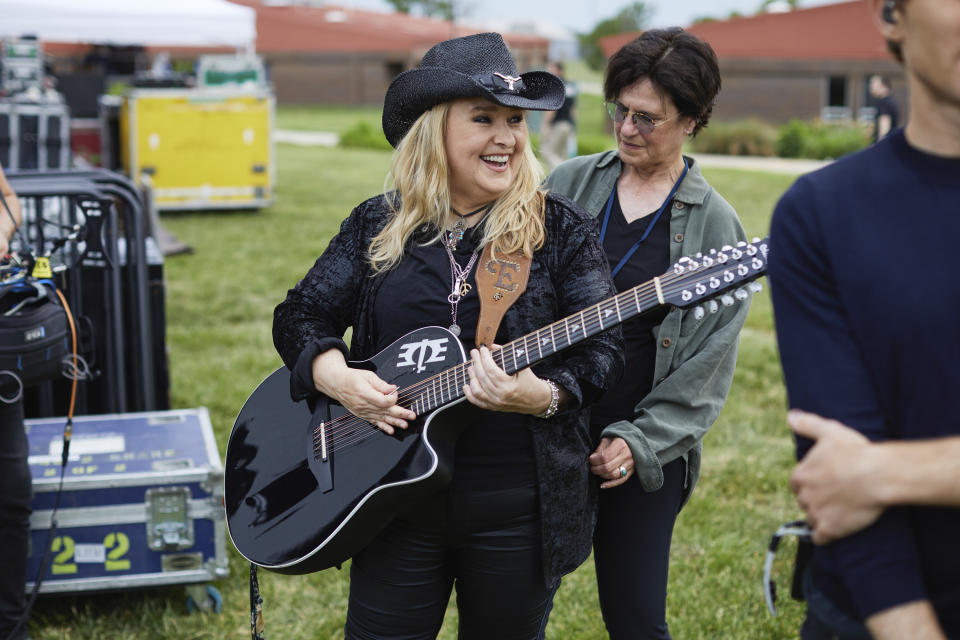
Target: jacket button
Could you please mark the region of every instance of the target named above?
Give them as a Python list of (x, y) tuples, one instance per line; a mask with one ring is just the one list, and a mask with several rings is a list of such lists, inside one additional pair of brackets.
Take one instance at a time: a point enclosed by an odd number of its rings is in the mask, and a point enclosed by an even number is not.
[(677, 201), (675, 204), (675, 208), (679, 210), (682, 210), (684, 207), (685, 206), (683, 202)]
[(682, 233), (676, 233), (674, 237), (674, 241), (678, 243), (682, 242), (684, 239), (684, 234)]
[(672, 342), (670, 338), (664, 338), (661, 342), (662, 347), (667, 348), (671, 346)]

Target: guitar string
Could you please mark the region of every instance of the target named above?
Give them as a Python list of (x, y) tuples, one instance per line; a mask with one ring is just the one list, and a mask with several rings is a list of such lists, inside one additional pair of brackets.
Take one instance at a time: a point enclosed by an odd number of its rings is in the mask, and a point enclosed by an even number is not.
[[(381, 432), (368, 422), (351, 414), (347, 414), (336, 420), (327, 423), (330, 427), (328, 449), (333, 452), (353, 445), (378, 435)], [(460, 377), (466, 382), (465, 366), (458, 366), (455, 375), (459, 387)], [(319, 442), (319, 433), (316, 433), (314, 451), (316, 455)], [(441, 396), (441, 405), (447, 400)], [(428, 411), (432, 410), (433, 406), (429, 406)], [(456, 398), (460, 396), (459, 388)], [(505, 352), (503, 356), (509, 356)]]
[[(524, 352), (530, 353), (526, 342), (535, 335), (538, 340), (548, 331), (554, 351), (547, 356), (567, 348), (578, 341), (619, 324), (621, 320), (608, 326), (604, 324), (599, 314), (614, 307), (620, 312), (624, 298), (635, 297), (630, 307), (639, 307), (638, 312), (631, 315), (628, 319), (653, 308), (659, 300), (655, 293), (644, 292), (641, 300), (639, 289), (653, 287), (651, 280), (582, 310), (579, 314), (583, 330), (582, 337), (572, 341), (567, 334), (569, 322), (574, 316), (566, 318), (518, 339), (493, 352), (494, 360), (504, 370), (504, 358), (513, 357), (516, 365), (517, 356), (516, 349), (522, 342)], [(411, 407), (423, 399), (427, 411), (463, 395), (461, 382), (467, 384), (469, 363), (461, 363), (456, 366), (402, 389), (397, 404), (412, 400)], [(678, 274), (675, 269), (660, 277), (662, 293), (672, 295), (690, 285), (691, 275), (702, 282), (708, 273), (714, 272), (718, 275), (742, 264), (744, 259), (734, 259)], [(366, 428), (358, 434), (356, 428), (372, 424), (350, 413), (325, 423), (329, 429), (328, 436), (333, 440), (327, 448), (334, 451), (338, 448), (354, 444), (357, 440), (345, 440), (340, 436), (359, 435), (361, 440), (367, 437)], [(760, 276), (756, 268), (745, 276), (735, 275), (736, 280), (729, 285), (745, 283), (749, 275)], [(451, 393), (448, 401), (445, 388), (452, 389), (450, 381), (444, 386), (442, 378), (451, 378), (456, 386), (456, 395)], [(560, 326), (563, 332), (560, 349), (556, 348), (555, 330)], [(319, 425), (314, 431), (314, 453), (320, 441)], [(429, 400), (430, 393), (440, 398), (440, 405)], [(517, 366), (516, 371), (531, 365), (528, 357), (524, 366)], [(542, 347), (538, 345), (538, 352), (543, 359)], [(754, 258), (741, 249), (748, 259)], [(370, 437), (377, 432), (369, 432)]]
[[(428, 400), (430, 392), (439, 397), (442, 404), (448, 401), (441, 380), (441, 387), (436, 389), (436, 382), (442, 377), (454, 377), (453, 384), (457, 384), (456, 395), (452, 394), (449, 400), (459, 398), (462, 394), (461, 380), (465, 385), (467, 381), (469, 363), (461, 363), (450, 369), (418, 382), (402, 390), (402, 398), (398, 398), (398, 403), (415, 399), (414, 406), (426, 393), (425, 406), (429, 412), (435, 405)], [(621, 306), (619, 298), (625, 294), (634, 293), (632, 289), (583, 310), (579, 313), (584, 330), (583, 337), (578, 340), (562, 344), (559, 349), (555, 349), (553, 353), (563, 350), (576, 342), (616, 325), (604, 325), (598, 314), (608, 308)], [(367, 437), (366, 428), (358, 434), (355, 428), (359, 426), (372, 426), (369, 422), (349, 414), (326, 423), (330, 428), (329, 437), (336, 440), (329, 445), (334, 452), (337, 448), (354, 444), (358, 440), (346, 440), (341, 437), (347, 435), (360, 436), (361, 441)], [(504, 369), (504, 357), (517, 359), (516, 348), (519, 343), (523, 343), (524, 350), (529, 351), (526, 343), (528, 339), (550, 330), (552, 343), (555, 348), (554, 329), (558, 326), (566, 327), (573, 315), (512, 342), (492, 354), (496, 363)], [(654, 307), (654, 300), (659, 301), (655, 295), (645, 294), (640, 305), (640, 313)], [(674, 294), (684, 287), (677, 288), (676, 283), (661, 290), (666, 294)], [(746, 281), (746, 276), (738, 276), (742, 279), (729, 284), (740, 284)], [(315, 445), (319, 443), (319, 429), (315, 429)], [(518, 370), (530, 365), (528, 358), (525, 365), (516, 368)], [(445, 387), (453, 388), (449, 380)], [(377, 435), (374, 430), (368, 436)], [(763, 275), (755, 272), (755, 277)], [(639, 285), (633, 289), (638, 289), (644, 285)], [(543, 357), (541, 349), (539, 357)], [(636, 300), (632, 306), (637, 306)], [(621, 324), (620, 320), (614, 324)], [(668, 280), (665, 276), (662, 280)], [(589, 320), (583, 316), (589, 316)], [(345, 434), (349, 430), (351, 434)]]
[[(563, 327), (564, 334), (572, 316), (556, 322), (533, 333), (515, 340), (494, 352), (494, 361), (504, 369), (503, 358), (513, 357), (516, 362), (516, 346), (522, 342), (524, 350), (528, 350), (527, 340), (532, 337), (550, 331), (552, 343), (555, 349), (550, 355), (566, 348), (578, 341), (615, 325), (605, 326), (597, 314), (610, 307), (621, 307), (621, 298), (634, 297), (629, 294), (635, 294), (636, 298), (631, 306), (636, 307), (640, 288), (649, 288), (653, 281), (649, 281), (583, 310), (579, 313), (584, 329), (583, 337), (566, 343), (561, 339), (561, 347), (557, 349), (554, 335), (556, 327)], [(440, 405), (429, 401), (429, 393), (439, 397), (442, 404), (448, 401), (442, 383), (440, 388), (436, 389), (437, 379), (443, 376), (448, 378), (452, 375), (457, 386), (456, 395), (451, 394), (450, 401), (463, 395), (461, 381), (466, 384), (468, 376), (467, 369), (470, 363), (460, 363), (455, 367), (425, 379), (402, 390), (402, 399), (398, 399), (398, 403), (415, 399), (413, 406), (426, 394), (425, 405), (428, 411)], [(360, 436), (360, 441), (377, 433), (366, 429), (357, 434), (357, 427), (371, 427), (370, 423), (351, 414), (347, 414), (324, 424), (330, 428), (328, 435), (333, 441), (328, 448), (334, 451), (340, 447), (353, 445), (358, 439), (346, 440), (342, 437), (347, 435)], [(662, 291), (666, 294), (674, 294), (687, 286), (691, 275), (695, 275), (701, 281), (709, 271), (728, 270), (743, 262), (736, 260), (732, 264), (728, 261), (710, 267), (680, 274), (672, 271), (660, 277)], [(646, 293), (641, 300), (639, 314), (656, 306), (653, 301), (658, 301), (657, 296)], [(314, 453), (320, 441), (319, 427), (314, 432)], [(735, 276), (741, 279), (729, 284), (740, 284), (747, 281), (746, 276)], [(526, 364), (516, 369), (518, 370), (530, 365), (528, 358)], [(678, 279), (683, 286), (676, 287)], [(759, 277), (762, 273), (755, 273), (755, 277)], [(447, 388), (452, 388), (448, 380)], [(585, 315), (589, 315), (590, 319), (586, 320)], [(540, 349), (540, 358), (544, 357)]]
[[(372, 425), (368, 422), (351, 414), (347, 414), (327, 423), (330, 428), (328, 435), (331, 441), (327, 449), (334, 451), (357, 443), (377, 435), (380, 430), (370, 429)], [(458, 386), (456, 397), (460, 397), (462, 389), (459, 385), (462, 379), (465, 385), (467, 373), (466, 369), (470, 364), (462, 363), (448, 370), (430, 378), (435, 379), (442, 375), (453, 375)], [(585, 323), (586, 333), (585, 337), (614, 326), (603, 325), (599, 320)], [(499, 359), (498, 365), (503, 367), (503, 358), (509, 358), (512, 354), (508, 352), (508, 346), (494, 352), (495, 361)], [(410, 389), (404, 389), (406, 400), (421, 394), (409, 393)], [(647, 296), (643, 301), (651, 304), (656, 300), (656, 296)], [(439, 394), (442, 404), (447, 401), (442, 390)], [(315, 433), (315, 445), (319, 443), (319, 433)], [(558, 351), (564, 349), (570, 345), (564, 344)], [(587, 313), (591, 309), (585, 309), (583, 313)], [(433, 408), (432, 403), (428, 410)]]

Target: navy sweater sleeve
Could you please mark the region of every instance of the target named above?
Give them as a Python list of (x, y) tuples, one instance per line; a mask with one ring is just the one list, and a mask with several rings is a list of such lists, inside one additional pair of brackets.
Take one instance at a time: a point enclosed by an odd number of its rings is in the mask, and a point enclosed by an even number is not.
[[(858, 268), (832, 231), (829, 211), (840, 208), (832, 195), (837, 185), (821, 175), (817, 181), (804, 176), (786, 193), (777, 206), (772, 220), (769, 277), (780, 353), (790, 405), (847, 423), (874, 441), (892, 437), (863, 351), (872, 347), (864, 343), (845, 308), (845, 295), (835, 277), (837, 270)], [(904, 509), (890, 509), (871, 527), (817, 550), (815, 561), (822, 570), (836, 577), (862, 619), (899, 604), (926, 598), (913, 532)], [(798, 443), (798, 458), (812, 445), (809, 441), (801, 438)]]

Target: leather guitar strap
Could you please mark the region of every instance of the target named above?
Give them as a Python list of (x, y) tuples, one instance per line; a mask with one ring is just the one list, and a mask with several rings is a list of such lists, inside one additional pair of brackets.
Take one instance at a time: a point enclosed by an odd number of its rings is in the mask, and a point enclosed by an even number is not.
[(483, 345), (490, 346), (495, 343), (496, 334), (506, 310), (516, 301), (526, 288), (530, 269), (531, 259), (520, 252), (504, 256), (494, 256), (491, 244), (487, 244), (482, 253), (475, 277), (480, 303), (480, 312), (475, 341), (478, 347)]

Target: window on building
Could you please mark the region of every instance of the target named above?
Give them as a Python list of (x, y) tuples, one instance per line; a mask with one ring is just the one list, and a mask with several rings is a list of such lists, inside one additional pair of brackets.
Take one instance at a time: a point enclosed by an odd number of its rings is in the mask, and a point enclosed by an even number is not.
[(825, 103), (822, 112), (822, 119), (828, 122), (835, 121), (848, 120), (852, 118), (852, 110), (849, 99), (848, 90), (848, 80), (846, 76), (835, 75), (827, 77), (826, 88)]
[(387, 70), (387, 77), (391, 80), (404, 71), (404, 64), (401, 62), (387, 62), (386, 66)]
[(828, 80), (828, 86), (827, 107), (843, 107), (848, 106), (847, 93), (847, 78), (844, 76), (830, 76)]

